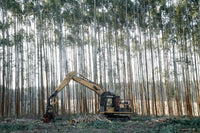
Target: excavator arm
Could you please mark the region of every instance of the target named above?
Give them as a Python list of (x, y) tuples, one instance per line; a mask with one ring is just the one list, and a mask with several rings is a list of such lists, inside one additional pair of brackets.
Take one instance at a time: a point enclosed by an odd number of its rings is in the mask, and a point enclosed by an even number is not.
[[(67, 85), (68, 85), (72, 78), (76, 73), (75, 71), (71, 72), (66, 75), (66, 77), (60, 84), (48, 99), (48, 105), (47, 106), (53, 105), (57, 103), (57, 98), (56, 97), (59, 92)], [(50, 103), (51, 99), (52, 99), (55, 98), (55, 102), (54, 103)]]
[(84, 86), (88, 87), (90, 89), (100, 96), (102, 96), (100, 95), (104, 92), (102, 88), (94, 82), (91, 81), (85, 77), (81, 75), (79, 75), (79, 77), (74, 75), (72, 78), (73, 80), (83, 85)]
[[(78, 74), (74, 71), (69, 73), (66, 76), (66, 77), (57, 88), (48, 99), (47, 104), (47, 110), (45, 115), (44, 113), (43, 119), (45, 122), (49, 122), (52, 118), (54, 121), (54, 116), (55, 114), (53, 112), (53, 105), (57, 103), (57, 99), (56, 97), (59, 92), (66, 86), (67, 86), (72, 79), (77, 82), (83, 85), (84, 86), (88, 87), (90, 90), (94, 91), (97, 95), (102, 96), (100, 95), (104, 92), (102, 88), (94, 82), (91, 81), (85, 77), (79, 74)], [(51, 103), (51, 99), (54, 99), (55, 97), (55, 102)]]

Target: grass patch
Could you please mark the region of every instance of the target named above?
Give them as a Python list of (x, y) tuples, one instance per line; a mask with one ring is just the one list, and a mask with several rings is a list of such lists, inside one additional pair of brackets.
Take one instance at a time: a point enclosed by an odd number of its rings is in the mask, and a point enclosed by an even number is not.
[(94, 129), (94, 128), (97, 129), (102, 129), (113, 130), (121, 128), (121, 123), (115, 122), (111, 122), (111, 123), (104, 121), (94, 121), (90, 122), (82, 122), (77, 125), (81, 128)]
[(13, 122), (11, 123), (6, 123), (0, 124), (0, 130), (3, 131), (10, 132), (18, 130), (29, 130), (33, 129), (37, 127), (37, 124), (33, 123), (30, 123), (26, 124)]
[(173, 132), (184, 132), (182, 131), (191, 132), (200, 132), (200, 119), (198, 118), (191, 119), (185, 118), (181, 118), (183, 119), (169, 119), (169, 121), (159, 125), (160, 128), (158, 129), (160, 133), (161, 132), (167, 133), (170, 132), (168, 133)]

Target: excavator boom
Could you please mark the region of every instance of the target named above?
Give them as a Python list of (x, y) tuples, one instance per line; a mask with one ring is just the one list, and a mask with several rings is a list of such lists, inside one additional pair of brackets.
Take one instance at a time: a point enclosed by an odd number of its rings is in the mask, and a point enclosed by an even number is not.
[[(57, 103), (57, 100), (56, 97), (59, 92), (66, 86), (68, 85), (71, 80), (72, 79), (77, 82), (87, 87), (93, 91), (100, 96), (102, 96), (100, 95), (104, 92), (103, 90), (100, 86), (95, 83), (91, 81), (85, 77), (79, 74), (78, 74), (74, 71), (69, 73), (66, 76), (66, 77), (60, 84), (54, 92), (49, 98), (48, 101), (48, 105), (53, 105)], [(51, 98), (55, 98), (56, 100), (54, 103), (50, 103), (50, 99), (53, 99)]]
[(96, 92), (96, 95), (97, 93), (100, 97), (101, 95), (104, 91), (103, 90), (100, 86), (95, 83), (91, 81), (86, 78), (85, 79), (82, 75), (81, 77), (73, 76), (72, 79), (77, 82), (87, 87), (95, 92)]

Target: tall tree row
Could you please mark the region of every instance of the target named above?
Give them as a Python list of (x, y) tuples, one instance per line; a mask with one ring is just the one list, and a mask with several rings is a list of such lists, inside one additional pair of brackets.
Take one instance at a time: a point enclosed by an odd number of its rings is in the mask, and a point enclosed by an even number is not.
[[(109, 0), (76, 0), (70, 1), (58, 0), (54, 1), (50, 0), (25, 0), (21, 1), (13, 0), (0, 0), (0, 63), (0, 111), (1, 117), (41, 116), (45, 111), (47, 99), (65, 77), (68, 72), (75, 71), (100, 85), (104, 90), (113, 92), (125, 99), (129, 99), (134, 113), (145, 115), (181, 115), (198, 116), (200, 112), (199, 76), (200, 50), (200, 2), (197, 0), (192, 1), (148, 0), (117, 0), (113, 1)], [(97, 113), (99, 109), (99, 98), (96, 94), (85, 87), (75, 82), (70, 82), (58, 96), (58, 103), (55, 108), (59, 115), (82, 113), (80, 114)]]

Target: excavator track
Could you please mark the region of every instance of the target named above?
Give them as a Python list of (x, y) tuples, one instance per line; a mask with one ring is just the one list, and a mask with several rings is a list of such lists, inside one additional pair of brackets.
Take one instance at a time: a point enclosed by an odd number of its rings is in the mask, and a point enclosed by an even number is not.
[(110, 121), (115, 121), (126, 122), (130, 120), (130, 117), (129, 116), (117, 115), (111, 114), (113, 115), (108, 114), (106, 115), (105, 115), (107, 119), (112, 120)]

